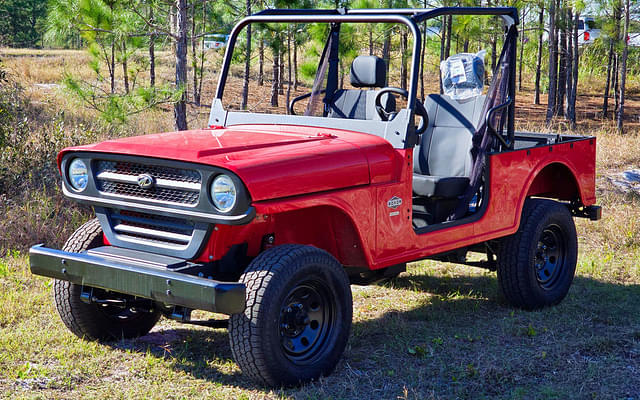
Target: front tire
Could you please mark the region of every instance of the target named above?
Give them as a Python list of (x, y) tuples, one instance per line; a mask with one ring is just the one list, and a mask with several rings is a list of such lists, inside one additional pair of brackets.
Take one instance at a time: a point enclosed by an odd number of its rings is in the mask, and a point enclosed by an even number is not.
[[(62, 320), (69, 330), (79, 337), (91, 340), (116, 340), (124, 338), (134, 338), (147, 334), (159, 320), (161, 314), (156, 308), (149, 311), (130, 308), (121, 308), (112, 305), (88, 304), (80, 299), (83, 286), (60, 280), (54, 280), (54, 299), (57, 310)], [(103, 233), (98, 220), (94, 219), (84, 224), (69, 237), (62, 250), (69, 252), (81, 252), (103, 245)], [(112, 294), (112, 298), (114, 295), (125, 299), (132, 299), (132, 296)], [(105, 294), (102, 290), (94, 289), (94, 294)]]
[(503, 239), (498, 257), (497, 277), (501, 290), (508, 302), (517, 307), (529, 310), (538, 309), (560, 303), (567, 294), (574, 276), (577, 262), (577, 234), (572, 216), (566, 206), (554, 201), (542, 199), (528, 199), (525, 203), (519, 229), (514, 235)]
[(348, 340), (352, 319), (352, 297), (347, 274), (337, 260), (327, 252), (310, 246), (294, 245), (282, 245), (265, 251), (252, 261), (240, 279), (247, 287), (247, 297), (245, 313), (231, 316), (229, 327), (230, 343), (234, 358), (244, 373), (258, 383), (271, 386), (292, 385), (306, 382), (331, 373), (341, 356)]

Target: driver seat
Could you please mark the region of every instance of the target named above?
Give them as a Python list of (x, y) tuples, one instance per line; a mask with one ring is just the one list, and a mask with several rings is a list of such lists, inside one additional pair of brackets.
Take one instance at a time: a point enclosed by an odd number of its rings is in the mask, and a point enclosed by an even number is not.
[[(386, 66), (384, 60), (375, 56), (357, 56), (352, 63), (350, 73), (350, 82), (353, 87), (358, 88), (369, 88), (368, 90), (350, 89), (341, 89), (336, 91), (329, 103), (329, 108), (328, 117), (367, 120), (382, 120), (376, 111), (375, 102), (375, 98), (378, 92), (375, 88), (381, 88), (385, 86), (386, 82)], [(382, 96), (381, 101), (382, 105), (387, 113), (391, 113), (395, 112), (395, 97), (388, 93)]]

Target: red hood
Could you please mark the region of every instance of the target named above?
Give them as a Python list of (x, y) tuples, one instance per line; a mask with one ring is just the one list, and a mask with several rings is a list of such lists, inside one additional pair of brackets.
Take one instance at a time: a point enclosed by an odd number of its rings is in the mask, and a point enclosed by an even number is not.
[[(389, 151), (391, 147), (386, 140), (372, 135), (322, 128), (267, 125), (245, 125), (231, 128), (196, 130), (157, 134), (117, 139), (95, 144), (64, 149), (59, 156), (71, 151), (85, 151), (150, 157), (213, 165), (228, 169), (237, 174), (247, 186), (253, 200), (257, 201), (368, 184), (371, 182), (368, 158), (373, 150), (391, 156)], [(377, 164), (381, 157), (375, 156)]]

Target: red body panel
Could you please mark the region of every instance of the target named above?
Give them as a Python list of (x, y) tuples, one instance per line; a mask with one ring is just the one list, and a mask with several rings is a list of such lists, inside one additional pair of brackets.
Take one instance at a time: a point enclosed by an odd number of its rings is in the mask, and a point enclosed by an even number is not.
[[(528, 195), (547, 194), (530, 192), (531, 185), (537, 175), (547, 167), (559, 164), (563, 165), (572, 173), (574, 182), (560, 182), (567, 187), (573, 185), (584, 206), (595, 204), (595, 138), (576, 141), (490, 155), (489, 199), (487, 209), (480, 219), (466, 224), (453, 226), (418, 235), (411, 226), (411, 186), (412, 172), (411, 151), (395, 150), (398, 160), (404, 160), (400, 180), (372, 185), (368, 188), (335, 192), (278, 201), (255, 203), (259, 214), (275, 215), (287, 211), (323, 205), (332, 206), (344, 211), (353, 222), (362, 242), (362, 250), (370, 268), (377, 269), (401, 263), (422, 259), (429, 256), (512, 234), (517, 230), (524, 201)], [(395, 196), (400, 197), (404, 203), (395, 210), (387, 207), (387, 201)]]
[[(248, 243), (248, 256), (254, 256), (264, 249), (263, 236), (274, 233), (277, 245), (291, 242), (315, 245), (333, 253), (344, 265), (360, 265), (375, 269), (411, 261), (511, 234), (517, 230), (523, 204), (527, 196), (538, 195), (570, 200), (578, 198), (584, 206), (595, 204), (595, 138), (589, 138), (556, 144), (494, 154), (489, 156), (489, 199), (484, 214), (469, 223), (447, 227), (418, 235), (412, 227), (411, 214), (413, 161), (412, 150), (394, 150), (387, 141), (377, 136), (347, 131), (293, 126), (247, 126), (224, 129), (212, 129), (142, 136), (65, 149), (61, 154), (71, 151), (83, 151), (115, 153), (177, 160), (224, 167), (236, 173), (248, 187), (257, 216), (250, 224), (238, 226), (217, 225), (199, 260), (220, 259), (233, 244)], [(394, 197), (402, 198), (402, 205), (391, 209), (387, 202)]]
[(252, 200), (257, 201), (370, 184), (370, 163), (377, 180), (392, 178), (394, 170), (392, 166), (393, 150), (388, 142), (376, 136), (345, 131), (289, 126), (260, 125), (237, 127), (226, 129), (213, 129), (157, 134), (112, 140), (96, 144), (69, 148), (60, 153), (59, 158), (68, 151), (87, 151), (142, 156), (212, 165), (229, 169), (238, 175), (248, 187)]

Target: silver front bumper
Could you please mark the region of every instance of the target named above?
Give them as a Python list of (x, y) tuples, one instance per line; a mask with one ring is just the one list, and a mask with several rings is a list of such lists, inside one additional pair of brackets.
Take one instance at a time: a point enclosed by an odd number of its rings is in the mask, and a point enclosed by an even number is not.
[(245, 285), (237, 282), (221, 282), (174, 271), (149, 261), (156, 255), (137, 251), (135, 257), (117, 258), (91, 254), (87, 252), (74, 253), (37, 246), (30, 248), (30, 267), (33, 274), (54, 278), (89, 287), (94, 287), (154, 300), (162, 303), (226, 314), (234, 314), (243, 312), (245, 308)]

